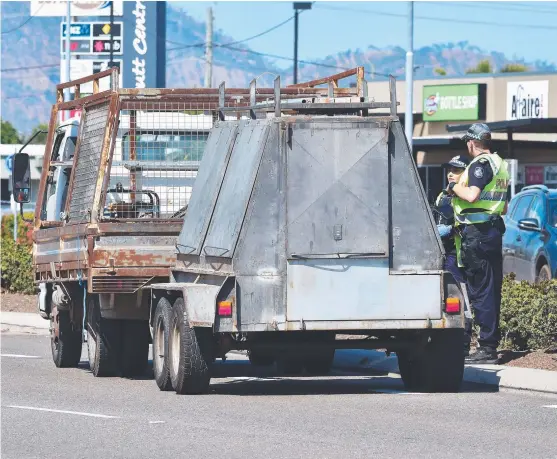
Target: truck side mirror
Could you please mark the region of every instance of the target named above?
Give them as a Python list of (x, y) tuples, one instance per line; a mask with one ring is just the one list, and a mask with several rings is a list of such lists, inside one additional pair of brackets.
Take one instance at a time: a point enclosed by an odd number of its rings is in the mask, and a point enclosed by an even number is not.
[(21, 204), (30, 202), (30, 162), (29, 155), (25, 153), (18, 153), (13, 156), (12, 185), (13, 194), (15, 202)]

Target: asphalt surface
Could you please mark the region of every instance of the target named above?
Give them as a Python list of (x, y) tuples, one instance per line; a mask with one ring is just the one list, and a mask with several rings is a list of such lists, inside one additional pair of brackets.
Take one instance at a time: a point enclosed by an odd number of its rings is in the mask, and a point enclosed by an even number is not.
[(199, 396), (180, 396), (172, 392), (160, 392), (151, 376), (140, 379), (96, 378), (89, 372), (84, 345), (81, 366), (76, 369), (57, 369), (51, 361), (49, 337), (6, 334), (1, 335), (1, 459), (46, 458), (247, 458), (465, 458), (478, 457), (501, 458), (557, 458), (557, 397), (514, 392), (497, 392), (482, 386), (465, 385), (460, 394), (417, 394), (404, 392), (400, 379), (382, 375), (356, 375), (346, 374), (317, 378), (280, 378), (271, 369), (263, 372), (250, 366), (243, 356), (216, 364), (210, 394)]

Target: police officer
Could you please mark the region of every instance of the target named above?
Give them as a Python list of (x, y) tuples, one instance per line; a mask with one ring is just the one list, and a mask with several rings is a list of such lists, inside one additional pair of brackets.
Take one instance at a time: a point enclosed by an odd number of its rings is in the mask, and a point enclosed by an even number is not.
[(491, 134), (489, 127), (484, 124), (473, 124), (462, 138), (465, 142), (472, 160), (461, 177), (458, 183), (450, 183), (447, 190), (454, 195), (452, 200), (456, 227), (461, 236), (461, 240), (457, 242), (457, 251), (460, 250), (460, 260), (464, 268), (468, 293), (475, 315), (476, 323), (480, 325), (479, 346), (475, 353), (466, 357), (466, 363), (498, 363), (497, 349), (500, 339), (499, 323), (502, 281), (502, 236), (505, 230), (505, 226), (501, 216), (506, 212), (507, 204), (506, 198), (509, 179), (508, 165), (498, 154), (490, 152)]
[[(436, 221), (441, 238), (444, 246), (446, 258), (444, 268), (451, 273), (458, 284), (465, 283), (463, 268), (458, 266), (457, 257), (457, 252), (455, 242), (454, 215), (452, 204), (453, 194), (444, 189), (438, 196), (435, 202), (435, 209)], [(449, 162), (442, 165), (447, 171), (447, 179), (448, 183), (458, 182), (462, 174), (468, 165), (470, 161), (463, 155), (453, 157)]]

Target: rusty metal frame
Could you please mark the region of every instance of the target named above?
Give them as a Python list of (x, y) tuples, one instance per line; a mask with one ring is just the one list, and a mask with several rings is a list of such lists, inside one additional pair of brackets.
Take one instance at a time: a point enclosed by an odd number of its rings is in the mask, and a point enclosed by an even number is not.
[[(148, 221), (141, 219), (103, 220), (100, 211), (106, 197), (120, 118), (120, 111), (145, 109), (150, 103), (157, 104), (163, 103), (170, 109), (181, 109), (184, 103), (191, 104), (194, 111), (197, 104), (200, 111), (213, 113), (213, 119), (217, 119), (220, 106), (241, 107), (247, 105), (255, 98), (256, 103), (263, 103), (276, 97), (278, 88), (258, 88), (254, 91), (247, 88), (229, 88), (221, 101), (218, 88), (158, 89), (117, 89), (118, 70), (114, 68), (91, 76), (61, 84), (56, 86), (56, 102), (52, 107), (41, 178), (36, 206), (33, 239), (35, 244), (59, 241), (61, 250), (67, 240), (84, 238), (87, 242), (86, 252), (81, 247), (77, 259), (70, 254), (40, 255), (41, 262), (37, 263), (34, 255), (35, 282), (76, 282), (81, 272), (87, 281), (87, 289), (91, 293), (93, 280), (99, 277), (165, 278), (169, 275), (170, 266), (162, 266), (161, 261), (167, 261), (168, 254), (150, 261), (128, 248), (122, 247), (123, 252), (116, 257), (121, 265), (115, 268), (105, 262), (109, 252), (95, 251), (95, 242), (99, 237), (120, 236), (140, 237), (147, 236), (178, 236), (182, 220), (160, 219)], [(55, 139), (58, 114), (62, 110), (83, 110), (78, 132), (78, 138), (75, 150), (65, 211), (68, 212), (75, 179), (75, 168), (80, 152), (82, 132), (88, 109), (104, 102), (109, 103), (107, 124), (104, 133), (99, 170), (96, 181), (91, 220), (86, 222), (50, 222), (41, 220), (41, 211), (45, 197), (47, 172), (51, 166), (51, 154)], [(329, 77), (322, 83), (318, 80), (280, 89), (280, 98), (286, 100), (337, 97), (355, 97), (361, 94), (360, 81), (363, 81), (363, 67)], [(338, 81), (350, 75), (358, 75), (358, 88), (338, 88)], [(99, 79), (112, 77), (111, 90), (100, 92)], [(93, 95), (82, 97), (81, 85), (93, 82)], [(64, 101), (64, 89), (73, 87), (76, 95), (75, 100)], [(314, 87), (329, 82), (329, 87)], [(130, 119), (130, 130), (135, 127)]]

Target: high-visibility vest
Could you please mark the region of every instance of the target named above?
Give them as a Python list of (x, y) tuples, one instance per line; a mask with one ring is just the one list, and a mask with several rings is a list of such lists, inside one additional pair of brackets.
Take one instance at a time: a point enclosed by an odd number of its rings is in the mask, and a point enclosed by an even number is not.
[(453, 197), (452, 202), (455, 215), (455, 225), (482, 223), (487, 221), (494, 216), (501, 215), (504, 211), (507, 198), (507, 191), (510, 177), (508, 170), (508, 163), (504, 160), (496, 153), (479, 155), (471, 161), (464, 173), (462, 175), (459, 182), (461, 185), (468, 186), (468, 179), (470, 171), (475, 167), (479, 161), (487, 160), (490, 164), (493, 172), (493, 178), (481, 192), (478, 200), (474, 203), (470, 203), (456, 196)]

